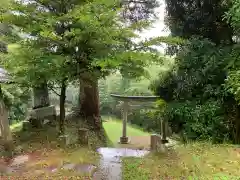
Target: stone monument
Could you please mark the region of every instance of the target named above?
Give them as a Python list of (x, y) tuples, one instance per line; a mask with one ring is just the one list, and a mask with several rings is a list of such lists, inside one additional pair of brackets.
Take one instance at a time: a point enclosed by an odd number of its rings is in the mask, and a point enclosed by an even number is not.
[(28, 117), (31, 124), (36, 127), (40, 127), (46, 123), (57, 120), (56, 119), (56, 110), (55, 106), (51, 105), (50, 104), (49, 96), (48, 91), (47, 85), (48, 84), (44, 83), (42, 85), (38, 87), (34, 87), (32, 93), (32, 110), (30, 110), (29, 115), (29, 117)]

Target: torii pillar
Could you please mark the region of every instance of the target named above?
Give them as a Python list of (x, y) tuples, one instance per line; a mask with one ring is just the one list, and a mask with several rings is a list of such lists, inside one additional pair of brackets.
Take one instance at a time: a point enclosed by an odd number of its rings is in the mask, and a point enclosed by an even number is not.
[(123, 112), (123, 116), (122, 131), (122, 136), (120, 138), (120, 144), (128, 144), (129, 142), (129, 138), (127, 136), (127, 119), (129, 107), (129, 105), (128, 101), (124, 101), (123, 104), (123, 109), (122, 107)]
[[(128, 112), (130, 108), (129, 101), (147, 102), (151, 101), (155, 101), (161, 97), (155, 96), (126, 96), (114, 94), (110, 94), (112, 97), (123, 102), (122, 111), (123, 109), (123, 117), (122, 132), (122, 136), (120, 138), (120, 142), (118, 143), (124, 144), (128, 144), (130, 142), (127, 136), (127, 120)], [(165, 134), (163, 137), (165, 138)]]

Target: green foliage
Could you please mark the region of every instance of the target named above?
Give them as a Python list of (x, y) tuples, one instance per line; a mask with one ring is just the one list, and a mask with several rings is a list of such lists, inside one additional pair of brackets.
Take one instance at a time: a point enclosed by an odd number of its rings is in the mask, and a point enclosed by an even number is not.
[[(63, 72), (67, 72), (62, 69), (62, 68), (66, 58), (58, 55), (54, 55), (45, 51), (42, 49), (37, 49), (31, 46), (32, 42), (26, 42), (22, 41), (21, 45), (17, 44), (9, 45), (9, 52), (6, 56), (4, 63), (5, 67), (9, 70), (15, 82), (27, 86), (33, 86), (44, 82), (46, 77), (50, 80), (59, 80), (62, 76)], [(18, 59), (18, 61), (15, 60)]]
[[(226, 76), (225, 65), (226, 67), (225, 57), (228, 52), (227, 50), (217, 46), (207, 40), (195, 38), (190, 40), (183, 46), (181, 51), (177, 55), (174, 66), (171, 71), (160, 75), (159, 81), (153, 83), (153, 88), (155, 87), (156, 92), (166, 100), (170, 101), (175, 99), (176, 100), (186, 99), (190, 100), (196, 98), (207, 99), (211, 97), (218, 97), (222, 95), (222, 85)], [(158, 84), (159, 86), (154, 86), (154, 84)]]
[(240, 31), (239, 32), (240, 28), (240, 16), (239, 12), (240, 8), (240, 2), (237, 0), (233, 0), (232, 3), (232, 5), (230, 9), (226, 12), (225, 13), (225, 18), (231, 25), (234, 29), (236, 33), (239, 33)]
[(5, 104), (8, 108), (9, 112), (9, 119), (11, 124), (18, 121), (24, 120), (25, 116), (26, 116), (29, 100), (30, 96), (29, 95), (29, 89), (27, 88), (20, 88), (19, 86), (12, 84), (8, 84), (10, 85), (2, 85), (2, 91), (3, 97)]
[(139, 168), (143, 163), (143, 162), (142, 158), (123, 158), (123, 178), (126, 180), (136, 179), (139, 180), (146, 180), (151, 179), (151, 172), (149, 170), (141, 168)]
[[(144, 66), (150, 62), (158, 58), (153, 50), (145, 41), (136, 43), (132, 40), (139, 37), (135, 30), (141, 30), (149, 27), (152, 21), (145, 18), (141, 18), (137, 21), (126, 24), (124, 18), (120, 15), (128, 8), (119, 1), (102, 0), (88, 1), (57, 1), (48, 0), (43, 2), (33, 1), (26, 3), (18, 1), (11, 1), (8, 7), (12, 10), (10, 14), (6, 7), (1, 18), (2, 22), (17, 27), (25, 36), (24, 40), (16, 43), (19, 47), (10, 51), (5, 64), (6, 68), (13, 74), (16, 81), (26, 84), (39, 84), (39, 80), (45, 81), (46, 78), (55, 82), (59, 83), (62, 79), (66, 78), (70, 81), (78, 79), (81, 74), (85, 71), (89, 71), (98, 78), (103, 77), (116, 70), (130, 77), (138, 77), (143, 75), (145, 71)], [(155, 2), (150, 4), (157, 5)], [(149, 10), (154, 7), (148, 7)]]
[(176, 0), (168, 0), (166, 4), (167, 15), (166, 16), (165, 21), (168, 26), (170, 30), (172, 35), (185, 38), (192, 38), (192, 36), (200, 36), (204, 38), (208, 38), (215, 43), (218, 44), (222, 43), (223, 41), (227, 42), (231, 42), (232, 34), (232, 29), (223, 18), (224, 13), (227, 11), (230, 6), (230, 1), (222, 0), (215, 1), (203, 0), (184, 0), (180, 1)]
[(170, 104), (166, 112), (167, 117), (170, 121), (170, 124), (174, 131), (177, 132), (182, 131), (183, 137), (186, 141), (188, 139), (195, 140), (209, 140), (215, 143), (221, 143), (228, 140), (232, 138), (231, 130), (233, 127), (229, 125), (227, 121), (225, 121), (224, 116), (224, 110), (221, 102), (213, 99), (209, 99), (209, 100), (203, 103), (191, 101)]
[(236, 0), (235, 0), (232, 2), (232, 6), (225, 14), (225, 18), (231, 25), (233, 29), (234, 27), (234, 33), (237, 35), (233, 38), (236, 42), (233, 47), (227, 58), (228, 62), (228, 66), (227, 67), (229, 71), (228, 72), (228, 77), (226, 78), (225, 85), (227, 91), (234, 95), (234, 96), (239, 104), (240, 96), (239, 92), (240, 88), (239, 80), (240, 76), (239, 71), (240, 63), (239, 59), (240, 55), (240, 49), (238, 37), (239, 37), (240, 23), (240, 18), (239, 14), (240, 6), (240, 2)]
[[(229, 120), (226, 115), (225, 102), (231, 98), (231, 90), (236, 89), (235, 84), (236, 80), (231, 79), (232, 74), (228, 70), (232, 68), (231, 61), (234, 61), (234, 55), (237, 60), (236, 51), (236, 47), (222, 45), (224, 46), (218, 46), (208, 40), (199, 38), (191, 38), (182, 45), (176, 56), (174, 65), (170, 71), (160, 74), (159, 79), (152, 83), (152, 87), (154, 91), (169, 103), (163, 115), (159, 109), (159, 113), (168, 120), (174, 132), (181, 133), (185, 139), (198, 140), (210, 140), (214, 142), (235, 141), (233, 130), (238, 128), (236, 124)], [(227, 86), (223, 84), (227, 81)], [(229, 91), (225, 91), (227, 87)]]

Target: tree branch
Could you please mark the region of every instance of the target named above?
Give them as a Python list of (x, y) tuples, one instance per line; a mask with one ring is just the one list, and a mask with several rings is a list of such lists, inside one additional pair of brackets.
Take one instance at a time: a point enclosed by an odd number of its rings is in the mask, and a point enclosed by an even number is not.
[(48, 88), (52, 91), (57, 95), (60, 96), (60, 94), (56, 92), (57, 91), (53, 89), (55, 88), (49, 86)]

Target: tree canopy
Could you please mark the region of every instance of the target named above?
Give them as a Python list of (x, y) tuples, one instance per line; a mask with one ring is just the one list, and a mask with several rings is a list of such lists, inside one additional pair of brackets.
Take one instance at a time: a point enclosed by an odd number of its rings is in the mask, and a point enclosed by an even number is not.
[[(105, 1), (95, 1), (89, 2), (80, 1), (31, 1), (27, 3), (15, 2), (11, 2), (11, 11), (15, 13), (6, 12), (3, 16), (3, 22), (13, 25), (21, 29), (21, 33), (25, 34), (26, 38), (19, 42), (18, 53), (16, 47), (10, 57), (8, 62), (13, 67), (20, 67), (14, 70), (20, 73), (24, 70), (33, 71), (27, 74), (35, 77), (37, 72), (40, 76), (31, 78), (27, 81), (33, 82), (33, 79), (38, 79), (45, 74), (46, 76), (50, 77), (48, 72), (56, 72), (52, 68), (60, 66), (64, 68), (58, 72), (71, 72), (72, 77), (81, 69), (91, 67), (95, 69), (103, 68), (107, 71), (118, 69), (122, 70), (131, 67), (127, 70), (142, 70), (141, 66), (152, 56), (140, 51), (149, 47), (144, 46), (140, 43), (135, 43), (131, 40), (138, 37), (134, 31), (150, 26), (150, 22), (145, 19), (128, 25), (124, 24), (124, 20), (118, 14), (126, 10), (122, 8), (120, 2), (103, 0)], [(14, 58), (25, 59), (21, 61), (14, 61)], [(25, 68), (21, 67), (25, 65)]]
[[(51, 84), (59, 84), (65, 92), (68, 81), (78, 81), (81, 85), (80, 91), (81, 100), (79, 103), (84, 116), (99, 117), (99, 105), (97, 83), (98, 79), (118, 70), (125, 76), (132, 77), (138, 77), (144, 75), (145, 71), (144, 67), (153, 61), (159, 59), (157, 51), (150, 45), (154, 45), (147, 40), (135, 42), (136, 38), (139, 38), (138, 32), (150, 26), (154, 20), (153, 13), (154, 8), (157, 4), (156, 1), (118, 1), (104, 0), (80, 1), (72, 0), (68, 1), (64, 0), (59, 1), (47, 0), (33, 0), (31, 1), (10, 1), (7, 8), (3, 9), (1, 21), (15, 28), (22, 37), (20, 40), (15, 42), (6, 56), (5, 66), (12, 74), (16, 82), (33, 87), (47, 82), (49, 87)], [(61, 95), (63, 100), (65, 95)]]

